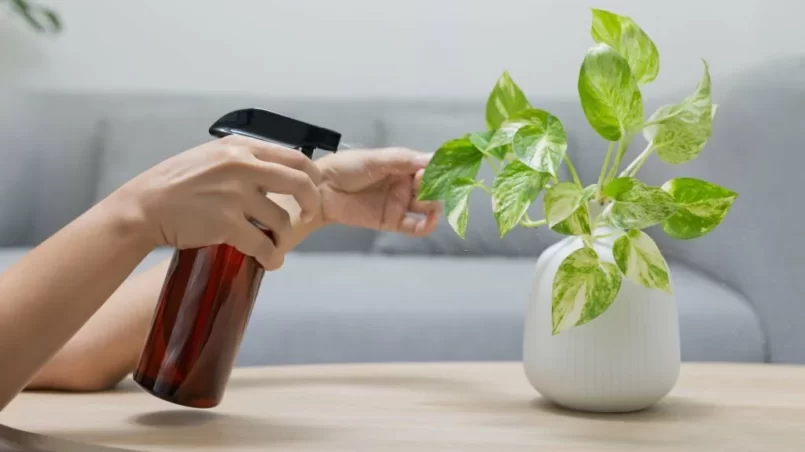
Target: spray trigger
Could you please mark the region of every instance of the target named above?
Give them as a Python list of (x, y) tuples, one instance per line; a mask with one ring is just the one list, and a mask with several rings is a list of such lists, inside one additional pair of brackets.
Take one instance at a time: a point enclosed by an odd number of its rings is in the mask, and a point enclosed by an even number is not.
[(339, 149), (341, 134), (337, 132), (262, 109), (250, 108), (230, 112), (219, 119), (208, 129), (211, 135), (220, 138), (234, 134), (240, 135), (275, 143), (300, 150), (307, 158), (312, 158), (315, 149), (320, 149), (335, 152)]

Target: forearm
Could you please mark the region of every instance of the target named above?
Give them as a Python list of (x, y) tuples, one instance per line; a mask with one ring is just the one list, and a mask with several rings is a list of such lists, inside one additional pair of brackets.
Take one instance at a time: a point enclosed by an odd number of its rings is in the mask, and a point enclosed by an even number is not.
[(42, 367), (28, 385), (27, 389), (38, 389), (80, 391), (98, 391), (112, 388), (135, 368), (146, 339), (156, 304), (171, 260), (167, 259), (162, 262), (131, 277), (122, 284), (80, 330), (58, 353)]
[[(103, 390), (115, 385), (135, 368), (147, 336), (169, 264), (167, 260), (154, 267), (131, 277), (116, 290), (109, 299), (75, 336), (40, 370), (28, 385), (28, 389), (53, 389), (79, 391)], [(290, 213), (292, 225), (291, 239), (287, 241), (285, 248), (293, 248), (324, 223), (319, 220), (303, 224), (299, 219), (299, 207), (291, 196), (273, 195), (269, 197)]]
[(153, 248), (138, 229), (139, 219), (119, 210), (112, 200), (100, 203), (33, 250), (17, 263), (0, 276), (0, 366), (3, 370), (0, 380), (0, 407), (4, 407), (93, 315)]

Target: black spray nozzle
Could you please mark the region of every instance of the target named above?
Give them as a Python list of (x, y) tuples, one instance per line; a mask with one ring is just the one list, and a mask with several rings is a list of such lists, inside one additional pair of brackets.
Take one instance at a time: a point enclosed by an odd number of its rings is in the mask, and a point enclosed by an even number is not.
[(234, 134), (282, 144), (292, 148), (300, 149), (307, 157), (311, 158), (315, 149), (319, 149), (336, 152), (338, 148), (341, 137), (340, 133), (300, 121), (265, 110), (253, 108), (232, 111), (218, 120), (209, 129), (210, 134), (219, 138)]

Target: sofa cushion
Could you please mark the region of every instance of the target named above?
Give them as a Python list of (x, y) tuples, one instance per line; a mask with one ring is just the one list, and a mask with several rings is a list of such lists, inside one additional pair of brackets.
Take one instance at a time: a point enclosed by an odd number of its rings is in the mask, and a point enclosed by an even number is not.
[[(295, 254), (289, 256), (281, 270), (266, 275), (238, 358), (238, 365), (301, 363), (466, 360), (520, 360), (527, 299), (536, 261), (530, 258), (476, 258), (426, 257)], [(683, 360), (689, 361), (764, 361), (764, 337), (754, 314), (743, 297), (720, 284), (684, 266), (672, 263), (679, 309)]]
[[(237, 360), (239, 366), (251, 365), (356, 362), (490, 360), (521, 360), (524, 317), (530, 284), (535, 264), (531, 258), (474, 258), (379, 256), (340, 254), (295, 253), (288, 256), (282, 269), (265, 275)], [(683, 361), (702, 361), (764, 362), (764, 336), (755, 316), (742, 296), (705, 276), (682, 265), (671, 263), (676, 288), (680, 322)], [(21, 258), (26, 249), (2, 249), (0, 253), (0, 273)], [(139, 271), (171, 256), (172, 250), (161, 249), (154, 252), (138, 267)]]

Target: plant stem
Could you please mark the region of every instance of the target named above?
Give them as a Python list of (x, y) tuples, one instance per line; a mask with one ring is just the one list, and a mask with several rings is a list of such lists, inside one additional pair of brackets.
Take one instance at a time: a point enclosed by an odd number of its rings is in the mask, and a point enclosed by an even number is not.
[(618, 149), (615, 160), (608, 176), (606, 180), (607, 183), (615, 178), (617, 171), (620, 166), (622, 161), (625, 154), (628, 149), (630, 142), (632, 138), (632, 135), (624, 135), (619, 143)]
[(606, 234), (596, 235), (595, 234), (594, 239), (596, 239), (605, 238), (613, 236), (619, 233), (621, 231), (614, 231)]
[(542, 226), (547, 225), (547, 220), (544, 219), (536, 221), (532, 221), (528, 219), (525, 219), (520, 221), (520, 226), (524, 228), (538, 228)]
[(487, 194), (492, 195), (492, 190), (479, 181), (475, 184), (474, 185), (475, 187), (480, 188), (486, 192)]
[(652, 141), (650, 142), (637, 158), (631, 163), (627, 167), (621, 174), (620, 177), (627, 176), (634, 177), (639, 170), (647, 160), (650, 155), (654, 150)]
[(595, 217), (597, 218), (594, 219), (592, 227), (593, 231), (597, 230), (600, 226), (605, 226), (609, 225), (608, 220), (608, 219), (604, 217), (604, 214), (605, 210), (604, 210)]
[(610, 161), (613, 150), (614, 150), (615, 142), (610, 142), (600, 173), (597, 184), (596, 200), (601, 201), (602, 199), (604, 177), (605, 177)]
[(583, 188), (582, 184), (579, 178), (575, 168), (571, 161), (569, 157), (565, 154), (564, 158), (565, 162), (567, 165), (572, 177), (574, 181), (578, 186), (579, 188)]
[(543, 219), (536, 221), (531, 220), (530, 215), (526, 212), (523, 217), (520, 223), (521, 226), (527, 228), (537, 228), (547, 224), (547, 220)]
[(496, 175), (499, 171), (499, 169), (498, 167), (490, 157), (485, 154), (484, 154), (483, 158), (488, 163), (495, 173)]

